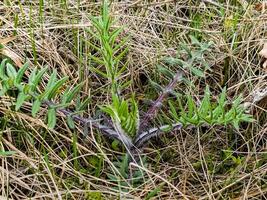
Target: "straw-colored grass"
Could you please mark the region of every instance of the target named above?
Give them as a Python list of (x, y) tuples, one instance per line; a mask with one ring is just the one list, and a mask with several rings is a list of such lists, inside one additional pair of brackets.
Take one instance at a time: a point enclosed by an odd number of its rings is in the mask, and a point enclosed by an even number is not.
[[(130, 164), (131, 170), (142, 169), (144, 179), (134, 186), (125, 181), (126, 185), (118, 190), (118, 182), (111, 181), (110, 174), (122, 179), (118, 174), (116, 163), (125, 152), (121, 145), (111, 145), (113, 141), (100, 135), (98, 130), (92, 129), (85, 140), (82, 135), (82, 128), (77, 126), (76, 130), (70, 130), (63, 117), (59, 117), (55, 131), (48, 130), (43, 120), (47, 110), (41, 110), (36, 119), (27, 114), (31, 104), (24, 105), (25, 112), (15, 112), (10, 109), (10, 99), (1, 97), (0, 116), (0, 151), (15, 151), (15, 154), (0, 156), (0, 196), (14, 200), (29, 199), (180, 199), (267, 199), (267, 189), (266, 112), (266, 98), (253, 107), (251, 112), (257, 121), (243, 124), (238, 131), (230, 127), (215, 126), (181, 130), (159, 138), (152, 139), (143, 151), (147, 162), (142, 165)], [(213, 0), (198, 1), (188, 0), (177, 1), (173, 0), (137, 0), (135, 1), (114, 1), (111, 5), (111, 14), (117, 20), (115, 26), (124, 26), (123, 36), (130, 36), (128, 43), (129, 51), (127, 55), (128, 67), (123, 78), (132, 80), (132, 85), (123, 92), (124, 97), (131, 97), (132, 92), (136, 93), (142, 116), (149, 105), (149, 98), (155, 100), (158, 94), (150, 85), (148, 79), (151, 79), (164, 87), (168, 81), (158, 73), (157, 68), (161, 58), (173, 56), (181, 42), (190, 45), (189, 35), (193, 35), (204, 42), (214, 41), (214, 46), (211, 52), (206, 56), (212, 71), (207, 72), (203, 79), (186, 74), (195, 88), (188, 88), (181, 84), (175, 88), (176, 92), (190, 94), (196, 99), (201, 99), (206, 85), (210, 86), (213, 95), (217, 94), (226, 86), (229, 101), (240, 94), (248, 101), (255, 90), (266, 87), (266, 70), (262, 66), (263, 60), (258, 54), (266, 40), (267, 32), (267, 9), (257, 10), (254, 6), (258, 1), (242, 0), (238, 1), (232, 0), (219, 1)], [(91, 102), (88, 108), (87, 117), (99, 116), (97, 105), (103, 105), (111, 98), (107, 91), (108, 82), (89, 70), (91, 64), (89, 54), (94, 51), (87, 41), (96, 42), (84, 28), (91, 28), (90, 16), (100, 15), (101, 3), (87, 0), (38, 0), (26, 1), (2, 0), (0, 4), (0, 38), (16, 37), (5, 45), (23, 62), (29, 60), (31, 68), (48, 66), (51, 71), (56, 68), (60, 76), (70, 76), (69, 85), (74, 85), (79, 81), (85, 81), (81, 98), (91, 97)]]

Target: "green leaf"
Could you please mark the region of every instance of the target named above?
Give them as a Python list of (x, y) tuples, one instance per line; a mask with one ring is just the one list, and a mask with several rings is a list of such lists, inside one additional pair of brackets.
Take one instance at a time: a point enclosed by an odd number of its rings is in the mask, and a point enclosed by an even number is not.
[(205, 77), (204, 72), (200, 70), (195, 67), (190, 67), (191, 72), (195, 75), (201, 77)]
[(15, 68), (9, 63), (6, 64), (7, 75), (10, 77), (15, 78), (17, 76), (17, 72)]
[(119, 147), (120, 143), (118, 140), (113, 140), (113, 142), (111, 144), (112, 149), (117, 150), (115, 151), (119, 151)]
[(3, 59), (0, 65), (0, 78), (3, 79), (3, 80), (7, 78), (6, 73), (5, 75), (5, 71), (7, 59)]
[(189, 56), (192, 57), (191, 51), (188, 47), (187, 44), (183, 44), (181, 43), (180, 45), (182, 49), (184, 49)]
[(155, 82), (150, 79), (149, 80), (150, 84), (154, 87), (156, 91), (160, 92), (163, 91), (163, 90), (162, 86)]
[(82, 82), (80, 83), (71, 90), (69, 91), (66, 97), (66, 102), (63, 103), (70, 103), (78, 93), (79, 93), (84, 82)]
[(109, 78), (109, 76), (103, 72), (98, 69), (94, 67), (90, 67), (90, 68), (93, 72), (97, 73), (105, 78)]
[(115, 62), (118, 63), (121, 59), (122, 61), (122, 59), (128, 51), (130, 49), (126, 48), (120, 52), (115, 58)]
[(149, 200), (155, 196), (161, 191), (161, 187), (156, 187), (156, 188), (149, 192), (145, 198), (145, 200)]
[(28, 80), (28, 83), (32, 83), (36, 75), (37, 71), (37, 67), (35, 67), (31, 73)]
[(106, 64), (106, 62), (96, 57), (89, 54), (89, 57), (98, 64), (105, 66)]
[(17, 153), (15, 152), (17, 151), (2, 151), (1, 149), (0, 153), (0, 157), (11, 156)]
[(227, 103), (226, 98), (226, 88), (224, 87), (220, 95), (219, 101), (218, 102), (221, 107), (224, 107), (226, 104)]
[(20, 92), (17, 98), (17, 100), (15, 106), (15, 110), (18, 111), (25, 101), (27, 99), (28, 95), (24, 94), (24, 92)]
[(54, 68), (53, 72), (50, 77), (48, 83), (46, 87), (47, 90), (50, 90), (53, 86), (55, 83), (57, 79), (57, 70), (55, 69)]
[(63, 77), (63, 78), (57, 81), (54, 86), (50, 86), (52, 87), (48, 93), (47, 96), (48, 94), (48, 98), (49, 100), (55, 97), (58, 91), (68, 79), (68, 77)]
[(177, 65), (181, 66), (185, 66), (186, 64), (187, 63), (182, 60), (177, 58), (170, 57), (166, 57), (168, 58), (164, 58), (164, 62), (172, 66), (176, 66)]
[(28, 62), (24, 64), (18, 71), (15, 81), (16, 84), (20, 84), (22, 80), (23, 76), (28, 68), (29, 67), (29, 63)]
[(238, 130), (239, 128), (239, 121), (235, 119), (235, 120), (232, 121), (232, 125), (233, 123), (234, 128)]
[(196, 106), (193, 99), (191, 95), (187, 95), (188, 109), (188, 117), (191, 118), (194, 116), (197, 110)]
[(73, 129), (75, 128), (75, 124), (73, 119), (71, 115), (68, 115), (67, 118), (67, 123), (70, 128)]
[(174, 73), (168, 69), (160, 65), (157, 66), (159, 67), (157, 67), (160, 73), (162, 73), (167, 76), (167, 77), (172, 79), (174, 77)]
[(34, 102), (32, 106), (32, 116), (35, 117), (36, 117), (36, 116), (39, 111), (41, 107), (41, 101), (37, 98)]
[(114, 53), (115, 52), (123, 47), (129, 39), (129, 35), (128, 37), (123, 38), (113, 49)]
[(191, 40), (192, 45), (193, 44), (197, 44), (195, 45), (201, 46), (201, 44), (198, 40), (197, 38), (192, 35), (189, 36)]
[(36, 88), (41, 80), (41, 79), (46, 71), (47, 71), (48, 68), (46, 67), (44, 68), (40, 71), (39, 71), (32, 81), (33, 82), (31, 82), (34, 87)]
[(48, 118), (48, 128), (50, 129), (54, 129), (54, 128), (56, 124), (56, 110), (54, 108), (50, 108), (49, 107), (47, 116)]
[(9, 88), (9, 86), (5, 83), (4, 83), (1, 90), (0, 91), (0, 97), (5, 95)]
[(240, 120), (244, 121), (245, 122), (249, 122), (250, 123), (255, 122), (255, 120), (252, 115), (246, 114), (242, 114), (240, 118)]
[(199, 111), (200, 117), (205, 118), (208, 114), (211, 109), (210, 100), (210, 91), (208, 85), (205, 90), (204, 97), (201, 103)]
[(118, 28), (111, 32), (109, 39), (110, 44), (114, 44), (115, 41), (118, 36), (123, 30), (123, 28), (121, 27), (119, 28)]
[(175, 107), (172, 101), (168, 101), (170, 107), (170, 111), (169, 111), (174, 119), (177, 121), (179, 121), (179, 117), (177, 112), (176, 111)]
[(77, 104), (76, 110), (79, 111), (84, 110), (86, 106), (88, 106), (91, 100), (91, 98), (89, 95), (85, 100), (80, 103), (79, 105)]

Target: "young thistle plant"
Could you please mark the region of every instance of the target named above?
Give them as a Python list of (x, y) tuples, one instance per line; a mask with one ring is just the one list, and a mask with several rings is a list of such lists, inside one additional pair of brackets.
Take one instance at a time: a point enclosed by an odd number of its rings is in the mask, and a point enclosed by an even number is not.
[[(125, 38), (120, 42), (117, 40), (123, 28), (112, 28), (113, 22), (109, 14), (107, 1), (104, 1), (102, 15), (100, 18), (91, 18), (95, 31), (88, 29), (88, 32), (94, 36), (99, 42), (100, 46), (90, 43), (93, 48), (101, 54), (100, 58), (91, 54), (91, 58), (99, 67), (103, 66), (105, 70), (101, 70), (95, 67), (91, 67), (92, 71), (107, 79), (112, 84), (108, 91), (111, 96), (111, 104), (100, 106), (101, 110), (111, 117), (113, 128), (101, 124), (82, 117), (78, 115), (89, 104), (88, 99), (82, 102), (75, 98), (79, 93), (82, 87), (83, 82), (71, 88), (62, 89), (64, 85), (67, 81), (68, 77), (59, 78), (56, 69), (49, 76), (47, 68), (39, 70), (36, 68), (32, 70), (26, 82), (24, 81), (25, 73), (29, 66), (26, 64), (18, 70), (4, 58), (0, 65), (0, 96), (6, 95), (10, 95), (10, 91), (19, 93), (15, 98), (15, 110), (18, 111), (26, 101), (32, 103), (32, 116), (35, 117), (43, 105), (48, 107), (47, 118), (48, 128), (54, 129), (57, 119), (56, 112), (62, 112), (67, 118), (67, 122), (70, 128), (75, 128), (74, 120), (80, 123), (88, 130), (88, 123), (91, 122), (93, 127), (99, 129), (104, 135), (121, 141), (127, 148), (130, 153), (132, 147), (140, 147), (151, 138), (158, 135), (162, 132), (181, 128), (188, 125), (199, 126), (203, 124), (214, 125), (225, 125), (232, 124), (235, 128), (239, 128), (239, 124), (243, 121), (248, 122), (252, 122), (254, 118), (250, 115), (245, 113), (242, 103), (241, 97), (239, 97), (231, 103), (231, 106), (228, 105), (225, 88), (218, 99), (215, 103), (211, 101), (209, 88), (207, 87), (199, 107), (190, 95), (186, 95), (186, 102), (184, 105), (179, 97), (176, 101), (169, 101), (169, 108), (172, 124), (164, 125), (158, 128), (152, 128), (146, 127), (145, 131), (139, 124), (147, 124), (157, 117), (159, 107), (156, 105), (161, 105), (169, 92), (172, 92), (175, 84), (179, 80), (179, 72), (175, 75), (172, 70), (160, 68), (162, 72), (173, 79), (166, 88), (163, 88), (159, 97), (140, 121), (139, 116), (139, 112), (137, 103), (133, 95), (131, 99), (125, 100), (119, 96), (120, 92), (129, 82), (123, 83), (120, 79), (127, 67), (127, 61), (123, 65), (123, 60), (128, 50), (125, 46), (127, 39)], [(208, 69), (207, 63), (203, 62), (203, 55), (209, 48), (211, 44), (201, 43), (191, 36), (192, 43), (198, 47), (193, 51), (183, 44), (182, 47), (188, 55), (186, 60), (179, 58), (167, 58), (166, 61), (173, 65), (179, 66), (185, 70), (189, 70), (195, 76), (200, 78), (204, 77), (204, 71)], [(67, 109), (72, 101), (81, 102), (75, 104), (76, 108), (74, 112)], [(48, 82), (44, 85), (44, 89), (42, 92), (40, 85), (43, 80), (45, 73), (48, 78)], [(203, 65), (205, 66), (205, 70), (198, 68)]]
[[(102, 56), (100, 57), (90, 56), (99, 66), (105, 66), (105, 72), (93, 67), (92, 70), (110, 81), (111, 85), (112, 103), (108, 105), (101, 106), (100, 109), (111, 117), (113, 127), (118, 133), (132, 137), (134, 142), (139, 144), (143, 143), (141, 137), (143, 137), (143, 141), (158, 134), (157, 131), (152, 131), (148, 130), (146, 134), (142, 133), (146, 127), (147, 123), (157, 117), (158, 104), (162, 104), (162, 102), (173, 89), (176, 81), (179, 81), (179, 72), (175, 75), (172, 71), (164, 67), (160, 67), (160, 71), (167, 75), (170, 78), (174, 80), (165, 89), (156, 83), (151, 81), (155, 85), (162, 89), (161, 94), (143, 118), (140, 127), (140, 121), (137, 103), (133, 97), (129, 100), (125, 100), (120, 97), (118, 90), (123, 88), (122, 83), (118, 81), (121, 75), (126, 69), (127, 63), (121, 66), (122, 60), (129, 48), (125, 47), (126, 38), (117, 44), (116, 42), (123, 28), (112, 28), (113, 22), (109, 14), (107, 1), (104, 1), (102, 14), (100, 18), (92, 18), (93, 25), (95, 28), (95, 32), (88, 30), (99, 42), (100, 46), (92, 45)], [(191, 95), (186, 95), (187, 102), (184, 106), (178, 97), (178, 102), (169, 101), (170, 114), (174, 124), (161, 126), (165, 128), (156, 129), (161, 131), (168, 130), (170, 131), (180, 123), (183, 127), (190, 124), (196, 126), (200, 126), (205, 123), (210, 125), (217, 124), (225, 125), (229, 124), (233, 124), (235, 128), (238, 128), (240, 122), (245, 121), (249, 122), (253, 121), (251, 115), (245, 114), (241, 104), (241, 99), (237, 98), (234, 102), (232, 108), (229, 110), (226, 109), (227, 100), (226, 99), (226, 90), (224, 89), (217, 103), (212, 103), (210, 99), (210, 92), (208, 86), (205, 91), (203, 99), (200, 106), (196, 105)], [(164, 58), (165, 62), (173, 66), (178, 66), (190, 72), (195, 76), (201, 78), (205, 77), (205, 71), (210, 69), (208, 64), (204, 58), (204, 54), (210, 50), (213, 42), (203, 43), (199, 42), (194, 36), (189, 36), (194, 47), (194, 51), (186, 45), (181, 44), (181, 49), (176, 58)], [(186, 60), (180, 57), (179, 53), (186, 54)], [(204, 65), (204, 69), (200, 68)]]

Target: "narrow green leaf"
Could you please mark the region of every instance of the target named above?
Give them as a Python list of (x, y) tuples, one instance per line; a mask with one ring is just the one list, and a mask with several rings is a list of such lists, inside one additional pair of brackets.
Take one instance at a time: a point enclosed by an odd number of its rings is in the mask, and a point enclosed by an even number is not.
[(44, 74), (47, 70), (49, 68), (46, 67), (42, 69), (41, 69), (34, 78), (34, 80), (32, 82), (33, 86), (36, 88), (41, 80)]
[(5, 71), (7, 59), (3, 59), (0, 65), (0, 78), (2, 79), (6, 79), (7, 77)]
[(180, 45), (182, 49), (184, 49), (189, 56), (192, 57), (191, 51), (188, 47), (187, 44), (183, 44), (181, 43)]
[(155, 196), (161, 191), (161, 187), (156, 187), (156, 188), (149, 192), (145, 198), (145, 200), (149, 200)]
[(109, 15), (108, 4), (107, 0), (103, 0), (103, 4), (102, 15), (103, 22), (106, 24), (104, 24), (106, 27), (109, 20)]
[(28, 68), (29, 67), (29, 63), (28, 62), (26, 63), (19, 69), (15, 80), (16, 84), (20, 84), (22, 80), (23, 76)]
[(197, 38), (192, 35), (189, 36), (191, 40), (192, 45), (193, 44), (195, 44), (201, 46), (201, 45)]
[(118, 54), (115, 58), (115, 61), (116, 63), (120, 61), (123, 57), (124, 55), (125, 57), (125, 55), (128, 51), (130, 49), (126, 48), (120, 52), (119, 55)]
[(129, 42), (129, 37), (131, 36), (129, 36), (124, 38), (113, 48), (114, 52), (115, 52), (120, 49), (125, 45), (128, 40)]
[(73, 129), (75, 128), (75, 124), (73, 119), (72, 116), (68, 115), (67, 118), (67, 123), (70, 128)]
[(195, 75), (201, 77), (205, 77), (204, 72), (199, 69), (198, 69), (195, 67), (190, 67), (191, 72)]
[(172, 79), (174, 77), (174, 73), (170, 70), (160, 65), (157, 66), (157, 67), (160, 73), (161, 73), (167, 76), (167, 77)]
[(27, 98), (28, 97), (25, 93), (24, 95), (24, 92), (20, 92), (17, 98), (17, 100), (15, 106), (15, 110), (18, 111), (23, 104)]
[(52, 87), (48, 93), (47, 96), (48, 94), (48, 98), (49, 100), (55, 97), (58, 91), (68, 79), (68, 77), (63, 77), (63, 78), (57, 81), (53, 87), (52, 85)]
[(9, 86), (6, 84), (5, 83), (0, 91), (0, 97), (5, 95), (8, 90)]
[(31, 84), (35, 78), (37, 71), (37, 67), (35, 67), (31, 73), (28, 80), (28, 83)]
[(197, 110), (196, 106), (193, 99), (191, 95), (187, 95), (188, 107), (188, 117), (191, 118), (194, 116)]
[(67, 95), (66, 100), (65, 104), (66, 103), (70, 103), (74, 98), (80, 91), (82, 86), (84, 83), (85, 82), (82, 82), (80, 83), (71, 90), (70, 91)]
[(56, 123), (56, 110), (54, 108), (50, 108), (49, 107), (47, 116), (48, 118), (48, 127), (49, 129), (53, 129), (55, 127)]
[(88, 106), (91, 100), (91, 98), (89, 95), (87, 98), (78, 105), (77, 104), (76, 110), (79, 111), (84, 110), (86, 106)]
[(104, 77), (104, 78), (108, 78), (108, 75), (98, 69), (94, 67), (89, 68), (94, 72), (95, 72)]
[(89, 54), (89, 57), (98, 64), (105, 66), (106, 64), (104, 61), (96, 57)]
[(177, 121), (179, 121), (179, 117), (177, 112), (176, 111), (174, 104), (173, 105), (172, 101), (168, 101), (169, 107), (170, 107), (170, 111), (169, 111), (173, 118)]
[(2, 157), (3, 155), (3, 157), (7, 156), (11, 156), (17, 153), (15, 152), (17, 151), (0, 151), (0, 157)]
[(112, 32), (111, 33), (109, 39), (110, 44), (114, 44), (115, 41), (119, 34), (122, 32), (123, 28), (121, 27), (116, 29)]
[(149, 80), (150, 84), (154, 87), (156, 91), (160, 92), (163, 91), (163, 90), (162, 86), (155, 82), (150, 79)]
[(54, 68), (53, 72), (50, 77), (48, 83), (46, 87), (46, 90), (50, 90), (54, 85), (57, 79), (57, 70), (55, 69)]
[(36, 117), (36, 116), (39, 111), (41, 107), (41, 101), (37, 98), (34, 102), (32, 106), (32, 116), (35, 117)]

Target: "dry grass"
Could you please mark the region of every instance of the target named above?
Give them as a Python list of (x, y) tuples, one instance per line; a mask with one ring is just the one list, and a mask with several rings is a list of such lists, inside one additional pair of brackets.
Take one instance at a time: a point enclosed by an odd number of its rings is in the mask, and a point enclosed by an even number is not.
[[(113, 165), (124, 149), (111, 147), (111, 141), (100, 136), (97, 130), (91, 130), (91, 134), (85, 140), (81, 135), (82, 130), (71, 131), (62, 119), (54, 131), (48, 131), (45, 124), (40, 119), (34, 119), (26, 114), (13, 112), (9, 109), (10, 99), (1, 99), (1, 114), (0, 149), (14, 151), (14, 155), (0, 157), (0, 195), (12, 199), (147, 199), (151, 194), (151, 199), (267, 199), (266, 115), (265, 111), (266, 103), (264, 98), (252, 111), (257, 122), (250, 124), (244, 124), (239, 131), (226, 127), (197, 128), (192, 130), (183, 130), (169, 136), (155, 139), (143, 150), (147, 158), (147, 166), (131, 165), (132, 170), (139, 168), (143, 169), (145, 179), (137, 187), (125, 186), (126, 190), (119, 192), (115, 189), (117, 185), (108, 179), (107, 174), (116, 174), (117, 168)], [(209, 1), (173, 0), (151, 1), (143, 0), (115, 2), (111, 5), (112, 14), (117, 20), (116, 25), (125, 27), (124, 35), (130, 35), (129, 45), (130, 50), (127, 56), (129, 61), (128, 70), (125, 76), (133, 81), (132, 86), (123, 93), (129, 97), (134, 90), (144, 113), (147, 106), (145, 100), (156, 97), (156, 93), (147, 82), (148, 77), (161, 84), (166, 84), (166, 80), (158, 75), (156, 68), (159, 59), (165, 56), (172, 56), (181, 42), (190, 43), (188, 35), (192, 34), (204, 41), (213, 41), (215, 45), (208, 57), (212, 72), (207, 73), (205, 79), (199, 80), (189, 74), (188, 77), (195, 86), (195, 90), (186, 88), (182, 85), (177, 85), (177, 92), (189, 93), (198, 98), (203, 94), (203, 89), (207, 83), (215, 94), (225, 85), (228, 89), (229, 99), (242, 93), (248, 100), (254, 90), (266, 86), (266, 72), (261, 66), (263, 60), (257, 55), (266, 39), (267, 11), (258, 11), (254, 9), (254, 2), (227, 0), (220, 4)], [(0, 38), (16, 35), (15, 39), (6, 45), (23, 60), (30, 60), (32, 66), (56, 68), (61, 76), (70, 75), (70, 85), (74, 85), (78, 79), (85, 80), (82, 99), (89, 95), (93, 98), (86, 114), (95, 117), (97, 106), (105, 103), (109, 97), (105, 89), (107, 84), (89, 70), (90, 64), (88, 55), (92, 50), (86, 41), (92, 41), (91, 37), (84, 29), (91, 26), (88, 16), (99, 14), (101, 4), (88, 1), (61, 1), (57, 0), (45, 1), (44, 7), (40, 8), (41, 1), (19, 1), (5, 0), (0, 3)], [(38, 116), (46, 114), (44, 109)], [(30, 105), (24, 107), (26, 113)], [(245, 2), (251, 4), (246, 7)]]

